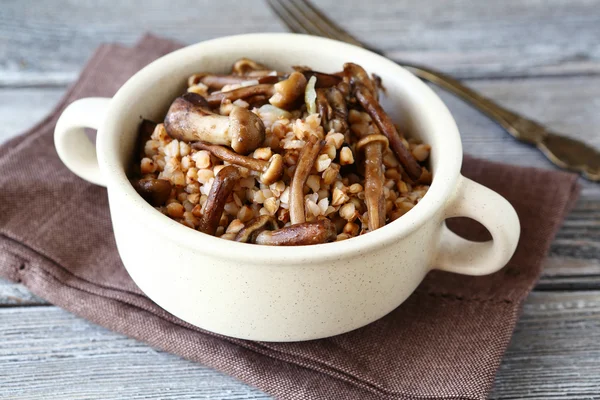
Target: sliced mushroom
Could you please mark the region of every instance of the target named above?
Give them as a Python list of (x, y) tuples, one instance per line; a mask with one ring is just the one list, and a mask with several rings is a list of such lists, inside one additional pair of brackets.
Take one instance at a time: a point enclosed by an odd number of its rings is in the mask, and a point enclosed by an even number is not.
[(215, 235), (228, 198), (231, 194), (236, 183), (240, 178), (240, 174), (238, 168), (230, 165), (221, 169), (215, 177), (208, 196), (198, 230), (209, 235)]
[(267, 186), (279, 180), (283, 174), (284, 168), (283, 157), (279, 154), (275, 154), (267, 161), (244, 156), (236, 153), (225, 147), (202, 142), (196, 142), (191, 146), (196, 149), (209, 151), (211, 154), (224, 161), (259, 173), (259, 180)]
[(289, 201), (290, 221), (293, 224), (298, 224), (306, 221), (304, 202), (304, 187), (313, 166), (325, 142), (312, 134), (307, 140), (306, 144), (300, 153), (294, 174), (290, 186), (290, 197)]
[(137, 192), (148, 202), (154, 207), (162, 206), (168, 199), (172, 189), (172, 185), (170, 181), (159, 179), (147, 178), (149, 179), (139, 179), (131, 180), (132, 185)]
[(294, 106), (298, 100), (303, 96), (307, 81), (303, 74), (298, 72), (294, 72), (286, 79), (273, 84), (260, 84), (242, 87), (230, 91), (222, 92), (215, 92), (209, 95), (206, 100), (212, 106), (218, 106), (222, 101), (227, 100), (234, 101), (240, 99), (245, 99), (254, 96), (261, 95), (268, 96), (271, 104), (279, 108), (288, 109)]
[(251, 111), (234, 105), (229, 116), (224, 116), (210, 112), (203, 97), (194, 93), (186, 93), (173, 102), (165, 118), (164, 124), (167, 132), (170, 136), (176, 139), (190, 142), (199, 140), (211, 143), (230, 146), (237, 152), (241, 154), (247, 154), (253, 151), (265, 140), (265, 128), (261, 119)]
[(255, 244), (278, 246), (288, 246), (311, 245), (325, 243), (335, 241), (337, 236), (335, 225), (328, 219), (323, 219), (313, 222), (307, 222), (293, 225), (272, 231), (264, 230), (256, 236)]
[(415, 181), (421, 176), (422, 168), (409, 150), (405, 147), (397, 130), (390, 118), (380, 105), (376, 98), (372, 94), (364, 85), (357, 84), (354, 90), (354, 95), (364, 110), (368, 113), (379, 129), (389, 140), (390, 146), (404, 169), (410, 178)]
[(365, 180), (364, 190), (368, 216), (368, 227), (371, 232), (385, 225), (386, 215), (385, 208), (384, 185), (383, 162), (383, 153), (389, 145), (388, 140), (384, 135), (378, 134), (371, 134), (362, 138), (356, 145), (357, 151), (364, 151)]
[(255, 243), (256, 238), (259, 234), (265, 230), (273, 230), (278, 228), (277, 222), (273, 216), (267, 215), (262, 215), (262, 216), (255, 218), (248, 222), (244, 228), (236, 235), (235, 241), (247, 243)]

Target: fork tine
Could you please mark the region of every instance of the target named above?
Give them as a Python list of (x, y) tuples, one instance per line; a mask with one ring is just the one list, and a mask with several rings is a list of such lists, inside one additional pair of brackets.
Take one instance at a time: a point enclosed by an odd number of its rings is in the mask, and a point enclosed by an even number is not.
[(302, 20), (307, 28), (314, 35), (326, 37), (333, 39), (338, 39), (336, 32), (326, 28), (326, 24), (319, 24), (319, 18), (312, 15), (309, 10), (301, 0), (299, 4), (293, 0), (280, 0), (289, 11), (295, 16), (297, 20)]
[[(328, 32), (321, 29), (305, 16), (302, 11), (289, 0), (269, 0), (269, 4), (277, 7), (280, 12), (280, 15), (285, 14), (288, 19), (293, 21), (291, 24), (298, 28), (296, 29), (291, 29), (295, 32), (299, 32), (298, 31), (312, 35), (329, 37), (330, 38), (335, 38)], [(286, 25), (290, 26), (290, 22), (288, 21)]]
[(313, 34), (306, 29), (303, 25), (299, 23), (279, 1), (275, 0), (267, 0), (267, 2), (272, 11), (278, 16), (287, 27), (291, 31), (296, 33)]
[[(324, 14), (308, 0), (296, 0), (298, 1), (291, 0), (298, 9), (303, 9), (309, 12), (303, 12), (303, 15), (315, 25), (319, 26), (320, 30), (327, 29), (330, 33), (328, 37), (348, 42), (361, 47), (365, 47), (365, 45), (355, 38)], [(313, 18), (312, 18), (307, 14), (312, 14)]]

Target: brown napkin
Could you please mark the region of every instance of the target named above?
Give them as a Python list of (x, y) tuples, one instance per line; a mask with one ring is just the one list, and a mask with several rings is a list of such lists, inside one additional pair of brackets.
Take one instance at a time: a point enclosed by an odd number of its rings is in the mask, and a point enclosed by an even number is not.
[[(521, 305), (540, 273), (541, 263), (558, 228), (578, 192), (576, 177), (570, 174), (497, 164), (466, 157), (463, 169), (465, 175), (499, 192), (513, 204), (521, 218), (522, 236), (517, 252), (508, 266), (490, 277), (469, 277), (439, 272), (431, 273), (418, 289), (404, 304), (382, 319), (361, 329), (329, 339), (295, 343), (262, 343), (229, 338), (203, 331), (173, 317), (146, 298), (131, 280), (118, 257), (113, 238), (105, 190), (79, 179), (61, 164), (54, 149), (52, 135), (55, 122), (65, 105), (78, 98), (90, 96), (111, 96), (126, 79), (152, 60), (178, 47), (176, 43), (147, 36), (133, 50), (115, 45), (102, 45), (89, 62), (80, 78), (52, 114), (29, 131), (3, 145), (0, 149), (0, 275), (26, 285), (32, 292), (73, 313), (113, 330), (146, 342), (153, 346), (218, 369), (281, 399), (484, 399), (488, 393), (516, 322)], [(470, 236), (481, 237), (482, 231), (461, 225)]]

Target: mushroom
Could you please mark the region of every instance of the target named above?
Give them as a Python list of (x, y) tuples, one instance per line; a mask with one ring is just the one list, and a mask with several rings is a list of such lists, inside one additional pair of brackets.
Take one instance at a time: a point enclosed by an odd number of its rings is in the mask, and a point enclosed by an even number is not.
[(215, 235), (228, 198), (231, 194), (235, 184), (240, 178), (240, 174), (238, 168), (230, 165), (221, 169), (215, 177), (206, 202), (204, 206), (204, 211), (198, 229), (202, 232), (211, 235)]
[(316, 109), (320, 116), (321, 120), (321, 124), (325, 131), (330, 131), (326, 128), (329, 124), (329, 119), (332, 117), (333, 111), (329, 103), (324, 89), (316, 89)]
[(405, 147), (397, 130), (390, 118), (385, 112), (370, 90), (361, 84), (357, 84), (354, 89), (354, 95), (362, 107), (370, 116), (381, 132), (388, 138), (390, 146), (409, 177), (415, 181), (419, 179), (422, 173), (422, 168), (409, 150)]
[(281, 81), (274, 85), (275, 93), (269, 100), (272, 105), (283, 109), (287, 109), (293, 106), (297, 99), (303, 96), (307, 82), (307, 80), (302, 73), (296, 72), (292, 72), (286, 80)]
[(247, 75), (251, 72), (256, 71), (265, 71), (269, 69), (265, 66), (250, 59), (246, 58), (241, 58), (234, 63), (232, 67), (232, 74), (239, 75)]
[(163, 205), (168, 199), (172, 190), (172, 186), (171, 182), (163, 179), (145, 178), (139, 179), (131, 180), (131, 184), (138, 193), (143, 198), (153, 206), (157, 207)]
[(304, 93), (307, 81), (303, 74), (299, 72), (292, 72), (287, 79), (274, 84), (268, 84), (266, 83), (242, 87), (230, 91), (222, 92), (212, 92), (206, 99), (210, 106), (218, 106), (224, 100), (228, 100), (233, 101), (258, 95), (262, 95), (270, 97), (269, 102), (276, 107), (286, 109), (293, 107), (296, 102)]
[(317, 79), (315, 87), (318, 88), (327, 88), (338, 85), (342, 81), (342, 77), (337, 75), (329, 74), (312, 70), (308, 67), (304, 66), (292, 66), (294, 70), (303, 74), (307, 81), (314, 75)]
[(290, 209), (290, 222), (295, 225), (306, 221), (304, 202), (304, 187), (313, 166), (325, 142), (321, 140), (316, 136), (310, 135), (305, 145), (300, 153), (294, 174), (290, 186), (289, 211)]
[(383, 166), (383, 153), (389, 145), (388, 139), (384, 135), (378, 134), (370, 134), (363, 137), (356, 145), (357, 151), (364, 151), (365, 181), (364, 187), (365, 199), (368, 215), (368, 227), (371, 232), (385, 225), (386, 216), (385, 207)]
[(276, 75), (268, 75), (257, 77), (234, 75), (226, 75), (218, 74), (203, 73), (197, 74), (191, 76), (188, 83), (190, 86), (196, 84), (201, 83), (205, 85), (210, 89), (216, 90), (220, 90), (227, 85), (237, 85), (248, 86), (248, 84), (267, 84), (272, 84), (277, 83), (280, 79), (280, 77)]
[(257, 235), (254, 241), (256, 244), (278, 246), (288, 246), (311, 245), (331, 242), (336, 240), (337, 234), (335, 224), (328, 219), (321, 219), (316, 221), (297, 224), (275, 230), (264, 230)]
[(247, 243), (255, 243), (256, 236), (265, 230), (273, 230), (278, 228), (277, 222), (273, 216), (267, 215), (262, 215), (262, 216), (255, 218), (248, 222), (246, 226), (239, 232), (235, 238), (235, 241)]
[(377, 85), (372, 81), (365, 70), (360, 66), (356, 64), (352, 63), (345, 63), (344, 66), (344, 71), (345, 79), (353, 88), (357, 85), (363, 85), (376, 99), (378, 96)]
[(336, 87), (332, 87), (326, 90), (326, 95), (328, 103), (332, 109), (331, 115), (327, 125), (325, 128), (328, 131), (333, 130), (339, 133), (345, 133), (348, 129), (348, 110), (345, 97), (341, 91)]
[(269, 185), (279, 180), (283, 174), (284, 168), (283, 157), (279, 154), (275, 154), (267, 161), (245, 156), (238, 154), (223, 146), (215, 145), (203, 142), (196, 142), (191, 146), (196, 149), (208, 151), (221, 160), (259, 173), (259, 179), (264, 185)]
[(230, 146), (237, 152), (241, 154), (247, 154), (253, 151), (265, 140), (265, 128), (263, 122), (257, 115), (246, 109), (234, 105), (229, 116), (225, 116), (213, 113), (208, 108), (203, 97), (195, 93), (186, 93), (174, 101), (169, 109), (164, 121), (165, 129), (170, 136), (176, 139), (190, 142), (199, 140), (211, 143)]

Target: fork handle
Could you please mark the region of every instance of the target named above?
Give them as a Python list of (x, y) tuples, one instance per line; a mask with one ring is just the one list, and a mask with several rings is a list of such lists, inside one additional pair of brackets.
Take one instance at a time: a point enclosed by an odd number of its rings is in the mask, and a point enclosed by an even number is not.
[(600, 152), (580, 141), (549, 132), (545, 127), (537, 122), (524, 117), (499, 105), (493, 101), (481, 95), (450, 76), (423, 66), (414, 64), (399, 63), (420, 78), (430, 82), (460, 97), (501, 125), (507, 132), (520, 141), (534, 145), (553, 163), (561, 168), (579, 172), (587, 179), (594, 181), (600, 181)]
[[(420, 78), (430, 82), (456, 95), (471, 104), (497, 122), (508, 131), (511, 135), (520, 140), (534, 145), (540, 142), (545, 137), (545, 129), (539, 124), (507, 109), (499, 105), (493, 101), (481, 95), (454, 78), (445, 74), (420, 65), (402, 63), (401, 65)], [(528, 129), (523, 132), (517, 125), (530, 125), (537, 129)]]

